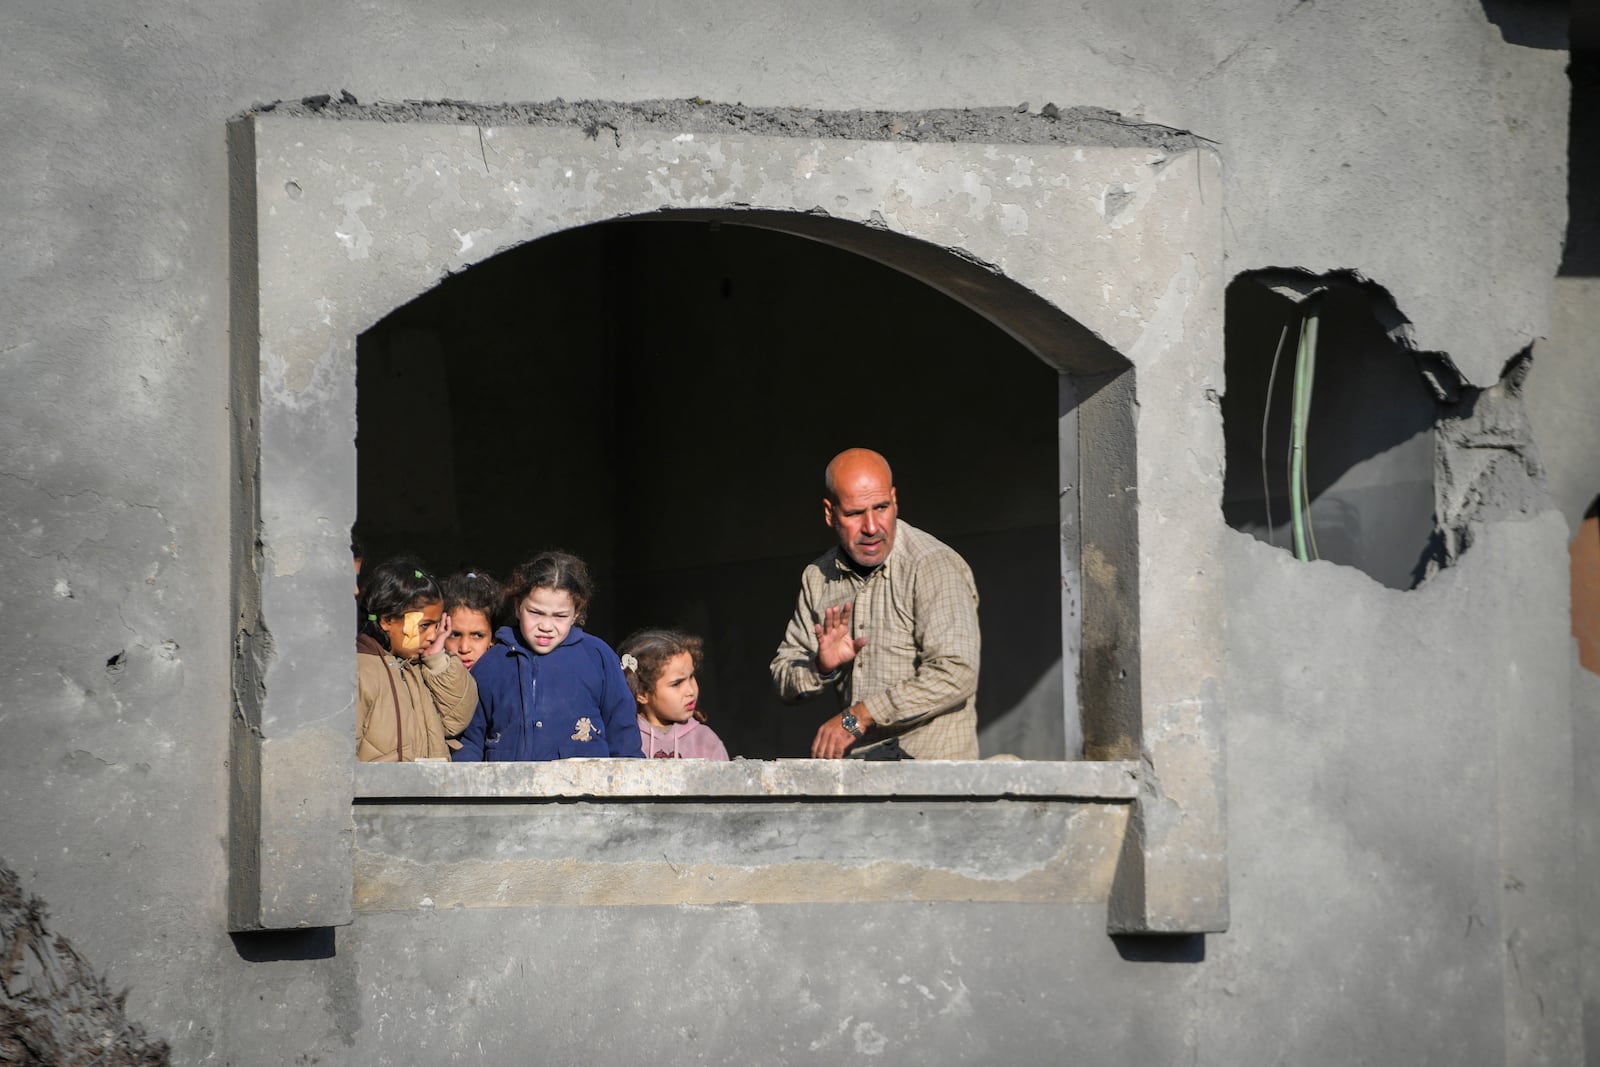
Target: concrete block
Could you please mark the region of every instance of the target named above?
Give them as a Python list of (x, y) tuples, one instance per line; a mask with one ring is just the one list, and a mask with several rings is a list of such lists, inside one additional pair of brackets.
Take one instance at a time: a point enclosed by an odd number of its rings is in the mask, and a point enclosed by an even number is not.
[(431, 800), (358, 805), (355, 902), (361, 912), (469, 908), (525, 908), (549, 905), (632, 906), (898, 901), (977, 901), (1062, 904), (1104, 901), (1117, 865), (1129, 802), (937, 799), (883, 799), (844, 804), (800, 800), (579, 804), (540, 800), (480, 802)]

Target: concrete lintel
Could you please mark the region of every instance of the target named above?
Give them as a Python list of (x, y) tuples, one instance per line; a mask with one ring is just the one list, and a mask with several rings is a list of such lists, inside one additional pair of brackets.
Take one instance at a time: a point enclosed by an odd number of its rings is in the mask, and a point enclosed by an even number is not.
[(499, 763), (471, 764), (427, 763), (358, 765), (355, 786), (357, 800), (576, 797), (609, 800), (649, 798), (741, 798), (753, 800), (808, 798), (900, 798), (981, 799), (1038, 797), (1127, 802), (1138, 795), (1138, 761), (1078, 762), (1002, 761), (877, 762), (788, 759), (769, 761), (737, 760), (728, 762), (575, 759), (546, 763)]

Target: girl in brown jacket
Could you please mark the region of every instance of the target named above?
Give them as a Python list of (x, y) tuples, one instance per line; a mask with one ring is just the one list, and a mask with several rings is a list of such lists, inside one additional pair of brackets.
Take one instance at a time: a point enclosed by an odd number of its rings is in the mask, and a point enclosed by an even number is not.
[(444, 614), (440, 586), (414, 559), (402, 557), (373, 568), (364, 585), (361, 608), (362, 628), (357, 638), (358, 692), (356, 733), (359, 760), (366, 762), (394, 762), (449, 758), (448, 738), (463, 731), (470, 722), (477, 703), (477, 688), (461, 660), (443, 649), (451, 632), (449, 618)]

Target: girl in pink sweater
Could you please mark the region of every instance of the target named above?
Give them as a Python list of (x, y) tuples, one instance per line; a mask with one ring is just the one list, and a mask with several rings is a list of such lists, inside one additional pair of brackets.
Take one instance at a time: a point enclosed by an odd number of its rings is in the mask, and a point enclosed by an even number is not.
[(704, 648), (700, 638), (671, 630), (649, 629), (635, 632), (617, 647), (625, 677), (635, 697), (643, 754), (648, 758), (669, 758), (729, 760), (726, 749), (714, 732), (704, 725), (705, 717), (698, 707), (698, 686), (695, 676)]

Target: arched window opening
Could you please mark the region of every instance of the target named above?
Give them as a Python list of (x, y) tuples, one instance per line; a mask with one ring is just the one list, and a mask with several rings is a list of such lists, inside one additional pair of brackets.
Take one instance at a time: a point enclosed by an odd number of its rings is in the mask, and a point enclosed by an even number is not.
[(818, 717), (777, 702), (765, 670), (793, 604), (801, 567), (831, 543), (821, 520), (821, 469), (834, 451), (856, 443), (878, 448), (893, 462), (903, 518), (947, 541), (968, 559), (979, 585), (984, 644), (979, 703), (982, 753), (1057, 760), (1068, 754), (1063, 702), (1057, 371), (986, 318), (909, 275), (827, 243), (726, 221), (629, 220), (559, 232), (480, 263), (394, 311), (359, 337), (357, 359), (358, 527), (370, 558), (416, 550), (443, 574), (470, 564), (501, 577), (532, 551), (558, 544), (589, 560), (600, 585), (589, 628), (614, 644), (640, 625), (677, 625), (708, 640), (701, 701), (731, 753), (767, 758), (806, 752)]

